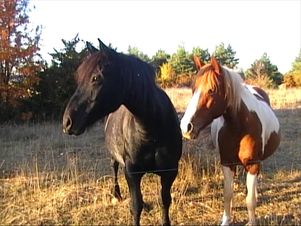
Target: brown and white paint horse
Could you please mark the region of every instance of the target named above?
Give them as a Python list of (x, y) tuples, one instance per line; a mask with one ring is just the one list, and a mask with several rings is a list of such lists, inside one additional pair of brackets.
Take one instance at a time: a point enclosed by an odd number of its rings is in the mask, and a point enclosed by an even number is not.
[(193, 88), (193, 95), (189, 103), (186, 111), (181, 121), (181, 128), (183, 136), (188, 139), (193, 139), (197, 137), (200, 131), (206, 127), (211, 123), (211, 133), (214, 144), (219, 151), (224, 177), (224, 211), (221, 225), (229, 225), (231, 222), (231, 211), (233, 192), (233, 179), (235, 170), (237, 165), (243, 165), (247, 173), (246, 179), (247, 189), (247, 194), (246, 201), (249, 219), (248, 225), (252, 225), (256, 224), (255, 215), (255, 210), (257, 199), (257, 178), (260, 168), (260, 162), (274, 153), (280, 142), (280, 128), (278, 120), (271, 108), (268, 96), (262, 89), (244, 84), (239, 74), (227, 68), (220, 65), (214, 57), (209, 64), (203, 65), (196, 56), (194, 60), (198, 70), (195, 82)]

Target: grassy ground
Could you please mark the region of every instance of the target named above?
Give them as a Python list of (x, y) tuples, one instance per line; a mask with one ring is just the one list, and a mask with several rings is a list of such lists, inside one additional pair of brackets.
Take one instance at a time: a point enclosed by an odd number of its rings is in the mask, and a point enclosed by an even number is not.
[[(120, 182), (123, 201), (117, 203), (112, 200), (111, 189), (112, 180), (109, 166), (110, 158), (103, 144), (103, 123), (98, 123), (82, 136), (74, 137), (62, 135), (60, 123), (44, 123), (40, 124), (10, 125), (0, 125), (0, 225), (15, 224), (22, 225), (26, 224), (45, 225), (63, 224), (67, 225), (74, 224), (89, 225), (93, 224), (104, 225), (126, 225), (131, 224), (131, 216), (129, 210), (129, 195), (123, 174), (120, 172)], [(272, 104), (276, 109), (276, 113), (279, 118), (282, 130), (282, 141), (279, 149), (274, 155), (263, 163), (263, 169), (259, 179), (259, 202), (256, 210), (258, 225), (301, 225), (301, 89), (297, 90), (289, 90), (269, 91)], [(180, 172), (172, 188), (172, 195), (173, 201), (170, 211), (171, 220), (173, 225), (218, 225), (223, 210), (222, 177), (218, 154), (212, 147), (207, 131), (204, 131), (197, 141), (184, 142), (184, 153), (180, 165)], [(159, 177), (149, 174), (143, 178), (142, 185), (144, 200), (152, 207), (147, 211), (143, 211), (141, 223), (145, 225), (157, 225), (161, 223), (160, 202), (159, 192), (160, 188)], [(247, 213), (245, 205), (245, 174), (240, 168), (235, 179), (234, 214), (234, 225), (240, 225), (247, 222)], [(191, 93), (188, 89), (175, 90), (169, 88), (168, 93), (175, 104), (179, 113), (184, 111)]]

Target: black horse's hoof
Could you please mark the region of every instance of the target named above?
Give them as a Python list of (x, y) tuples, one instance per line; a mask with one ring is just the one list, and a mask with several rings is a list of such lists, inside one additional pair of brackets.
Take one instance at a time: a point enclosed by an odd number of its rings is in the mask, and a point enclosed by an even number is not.
[(118, 200), (118, 201), (122, 201), (122, 198), (119, 186), (117, 185), (116, 185), (113, 187), (113, 191), (112, 191), (114, 198)]
[(143, 208), (146, 212), (150, 212), (153, 208), (153, 206), (149, 203), (147, 203), (143, 202)]

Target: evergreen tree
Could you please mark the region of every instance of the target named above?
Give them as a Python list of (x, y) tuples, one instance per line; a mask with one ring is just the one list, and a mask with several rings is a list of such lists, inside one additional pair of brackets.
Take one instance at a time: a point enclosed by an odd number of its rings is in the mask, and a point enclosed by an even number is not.
[(191, 55), (187, 52), (183, 46), (179, 46), (176, 53), (173, 54), (170, 60), (170, 62), (176, 74), (189, 74), (195, 71), (194, 63), (193, 62), (191, 58)]
[(220, 64), (228, 67), (229, 68), (235, 68), (238, 63), (239, 63), (239, 59), (235, 57), (236, 52), (233, 50), (230, 44), (229, 44), (226, 49), (224, 43), (219, 44), (221, 45), (216, 46), (215, 50), (213, 54), (219, 62)]
[(157, 74), (160, 73), (160, 68), (163, 64), (167, 63), (170, 57), (170, 55), (165, 52), (166, 51), (159, 49), (161, 50), (158, 50), (152, 58), (151, 61), (152, 66), (155, 68)]
[(267, 54), (268, 53), (264, 53), (261, 58), (257, 60), (252, 64), (250, 69), (249, 69), (245, 72), (245, 76), (247, 80), (257, 80), (259, 83), (262, 79), (261, 83), (265, 81), (266, 81), (266, 86), (269, 87), (273, 87), (277, 86), (281, 84), (283, 78), (282, 74), (278, 71), (278, 69), (276, 65), (272, 64)]
[(133, 55), (139, 58), (144, 61), (149, 63), (150, 61), (150, 59), (147, 54), (145, 54), (138, 49), (137, 47), (133, 47), (129, 46), (128, 49), (128, 53), (129, 55)]
[(206, 50), (199, 48), (201, 47), (194, 47), (192, 50), (192, 54), (191, 59), (194, 56), (198, 56), (204, 64), (209, 63), (210, 59), (210, 54), (208, 50), (209, 49), (204, 49)]
[(39, 73), (39, 77), (40, 81), (37, 87), (36, 87), (38, 94), (33, 98), (29, 101), (28, 106), (34, 113), (36, 117), (44, 119), (50, 119), (48, 118), (56, 119), (60, 118), (66, 105), (68, 100), (71, 96), (75, 90), (76, 86), (75, 79), (75, 72), (80, 63), (82, 59), (87, 53), (86, 48), (78, 52), (76, 49), (77, 46), (81, 41), (77, 35), (76, 37), (69, 41), (62, 39), (64, 45), (63, 49), (59, 51), (54, 48), (54, 53), (51, 53), (52, 59), (51, 64), (48, 68), (43, 71)]

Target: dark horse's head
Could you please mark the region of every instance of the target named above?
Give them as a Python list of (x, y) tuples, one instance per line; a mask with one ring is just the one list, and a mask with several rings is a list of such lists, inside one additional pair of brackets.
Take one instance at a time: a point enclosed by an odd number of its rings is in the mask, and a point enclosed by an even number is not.
[(86, 44), (89, 51), (89, 54), (83, 61), (76, 71), (77, 88), (66, 107), (63, 118), (63, 131), (68, 134), (79, 135), (83, 133), (85, 129), (99, 119), (114, 111), (122, 104), (123, 99), (123, 78), (120, 74), (120, 68), (118, 65), (118, 53), (104, 44), (99, 40), (100, 45), (99, 50), (94, 47), (89, 43)]

